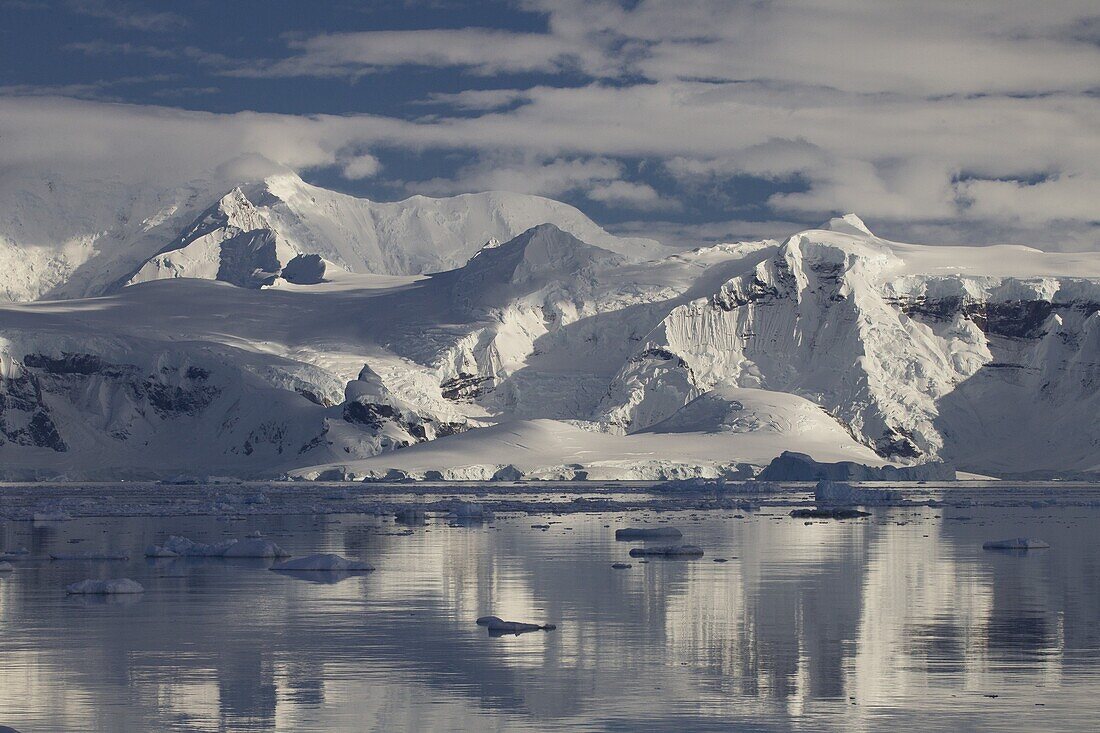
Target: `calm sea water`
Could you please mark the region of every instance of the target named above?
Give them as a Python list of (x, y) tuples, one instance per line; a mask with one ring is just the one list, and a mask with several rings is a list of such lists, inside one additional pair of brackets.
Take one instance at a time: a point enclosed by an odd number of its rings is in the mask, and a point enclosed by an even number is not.
[[(210, 518), (103, 518), (44, 524), (11, 521), (0, 526), (0, 548), (28, 547), (32, 555), (0, 580), (0, 723), (24, 731), (664, 730), (839, 731), (1097, 730), (1100, 715), (1100, 508), (879, 508), (870, 520), (804, 523), (775, 508), (736, 518), (731, 511), (508, 516), (478, 527), (450, 527), (441, 519), (402, 537), (392, 521), (361, 515), (253, 517), (240, 521)], [(260, 561), (146, 561), (143, 546), (176, 533), (207, 542), (242, 536), (257, 529), (295, 554), (334, 552), (368, 560), (379, 568), (368, 576), (314, 582), (273, 573)], [(662, 521), (676, 525), (707, 553), (701, 560), (652, 562), (614, 571), (632, 545), (613, 541), (614, 528)], [(142, 597), (101, 601), (65, 596), (64, 585), (89, 577), (131, 577), (147, 588)], [(491, 613), (512, 620), (557, 623), (557, 631), (491, 639), (473, 619)], [(1021, 535), (1044, 538), (1052, 549), (1015, 555), (981, 550), (983, 540)], [(50, 562), (49, 552), (129, 551), (129, 562)], [(547, 532), (529, 527), (555, 521)]]

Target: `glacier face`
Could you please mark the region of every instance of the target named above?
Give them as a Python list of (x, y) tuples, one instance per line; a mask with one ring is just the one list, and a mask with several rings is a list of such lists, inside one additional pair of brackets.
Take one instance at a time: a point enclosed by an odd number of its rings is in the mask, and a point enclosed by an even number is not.
[(8, 296), (65, 295), (92, 293), (100, 296), (0, 306), (0, 464), (4, 478), (150, 477), (195, 472), (258, 476), (384, 476), (388, 471), (466, 479), (520, 474), (545, 477), (649, 478), (751, 474), (784, 450), (875, 465), (947, 460), (967, 471), (999, 475), (1100, 471), (1097, 391), (1100, 351), (1100, 256), (1051, 254), (1016, 246), (978, 248), (911, 245), (880, 240), (852, 214), (780, 241), (722, 244), (669, 255), (649, 240), (613, 238), (573, 208), (531, 195), (485, 194), (378, 204), (313, 187), (286, 173), (203, 200), (194, 193), (125, 246), (94, 254), (31, 287), (14, 274)]

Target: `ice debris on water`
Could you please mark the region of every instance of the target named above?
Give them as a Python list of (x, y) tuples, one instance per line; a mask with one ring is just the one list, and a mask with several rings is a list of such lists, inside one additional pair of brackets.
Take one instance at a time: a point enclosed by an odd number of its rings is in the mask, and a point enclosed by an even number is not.
[(481, 503), (460, 502), (455, 503), (448, 515), (450, 519), (462, 521), (492, 521), (495, 517), (494, 512)]
[(191, 557), (252, 558), (269, 559), (291, 557), (289, 553), (270, 540), (260, 538), (234, 539), (212, 544), (200, 543), (181, 536), (171, 536), (162, 547), (154, 544), (146, 547), (145, 557), (156, 558)]
[(1023, 537), (984, 542), (983, 549), (992, 550), (1015, 550), (1046, 549), (1050, 547), (1048, 543), (1042, 540)]
[(869, 489), (857, 488), (848, 483), (825, 480), (817, 482), (814, 493), (814, 500), (818, 505), (829, 506), (877, 506), (895, 504), (902, 500), (902, 494), (898, 491), (879, 489)]
[(138, 594), (144, 592), (144, 588), (138, 583), (129, 578), (102, 580), (88, 579), (66, 586), (66, 592), (71, 595), (103, 595), (126, 594)]
[(669, 545), (665, 546), (659, 546), (635, 548), (631, 549), (629, 553), (631, 557), (648, 557), (652, 556), (661, 557), (699, 557), (703, 556), (704, 552), (700, 547), (692, 545)]
[(552, 624), (535, 624), (509, 621), (505, 621), (495, 616), (483, 616), (476, 620), (477, 625), (486, 627), (491, 635), (515, 634), (516, 635), (536, 631), (551, 631), (556, 629), (556, 625)]
[(10, 562), (0, 561), (0, 573), (14, 572), (14, 567)]
[(372, 572), (375, 568), (366, 562), (345, 558), (336, 554), (326, 553), (307, 556), (275, 564), (270, 570), (277, 571), (312, 572)]
[(50, 561), (124, 561), (129, 560), (129, 555), (124, 553), (99, 553), (90, 552), (86, 553), (71, 553), (67, 554), (63, 553), (49, 554)]
[(824, 508), (818, 508), (796, 509), (791, 511), (789, 515), (794, 518), (827, 519), (844, 519), (859, 518), (871, 516), (872, 515), (868, 512), (846, 507), (826, 507)]
[(615, 540), (626, 541), (641, 541), (655, 539), (678, 539), (683, 536), (681, 531), (674, 527), (654, 527), (650, 528), (627, 528), (615, 530)]

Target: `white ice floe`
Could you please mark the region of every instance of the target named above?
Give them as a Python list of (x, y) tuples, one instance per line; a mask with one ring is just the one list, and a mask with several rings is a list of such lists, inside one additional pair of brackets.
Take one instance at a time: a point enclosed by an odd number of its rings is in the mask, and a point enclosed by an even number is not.
[(626, 541), (646, 540), (659, 539), (678, 539), (682, 537), (682, 532), (678, 529), (674, 527), (654, 527), (650, 528), (627, 528), (615, 530), (615, 540)]
[(1043, 540), (1023, 537), (984, 542), (983, 549), (1008, 550), (1046, 549), (1051, 546)]
[(629, 553), (631, 557), (646, 557), (650, 556), (665, 557), (699, 557), (703, 556), (704, 552), (700, 547), (692, 545), (670, 545), (666, 546), (644, 547), (631, 549)]
[(14, 572), (14, 567), (11, 563), (4, 561), (0, 561), (0, 573)]
[(129, 578), (101, 580), (89, 579), (66, 586), (66, 592), (71, 595), (101, 595), (134, 594), (144, 593), (144, 587)]
[(549, 631), (556, 629), (556, 625), (552, 624), (534, 624), (521, 622), (507, 621), (501, 619), (495, 616), (482, 616), (475, 621), (478, 626), (486, 626), (491, 635), (512, 634), (518, 635), (524, 633), (542, 630)]
[(374, 567), (367, 563), (362, 561), (344, 558), (338, 555), (330, 554), (317, 554), (294, 559), (274, 565), (271, 569), (275, 571), (306, 572), (366, 572), (373, 571)]
[(453, 507), (448, 515), (449, 518), (464, 521), (489, 521), (494, 519), (494, 512), (481, 503), (457, 502)]
[(212, 544), (200, 543), (181, 536), (171, 536), (165, 544), (160, 546), (154, 544), (146, 547), (145, 556), (153, 558), (160, 557), (195, 557), (250, 558), (272, 559), (290, 557), (289, 553), (270, 540), (259, 538), (250, 538), (242, 540), (234, 539)]

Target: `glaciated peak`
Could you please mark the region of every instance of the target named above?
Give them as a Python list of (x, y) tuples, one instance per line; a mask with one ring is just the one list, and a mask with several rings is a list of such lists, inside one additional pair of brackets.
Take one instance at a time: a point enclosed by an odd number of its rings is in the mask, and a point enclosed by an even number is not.
[(465, 269), (485, 277), (491, 272), (496, 274), (490, 278), (499, 282), (510, 282), (516, 284), (574, 274), (586, 266), (596, 263), (612, 264), (622, 261), (622, 257), (610, 251), (584, 242), (553, 224), (543, 223), (527, 230), (509, 241), (492, 248), (483, 248)]
[(859, 236), (874, 236), (870, 230), (860, 217), (853, 213), (848, 213), (840, 217), (833, 218), (819, 228), (822, 229), (847, 234)]

